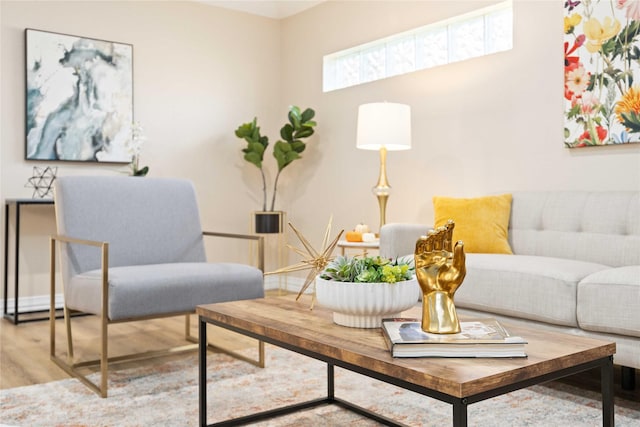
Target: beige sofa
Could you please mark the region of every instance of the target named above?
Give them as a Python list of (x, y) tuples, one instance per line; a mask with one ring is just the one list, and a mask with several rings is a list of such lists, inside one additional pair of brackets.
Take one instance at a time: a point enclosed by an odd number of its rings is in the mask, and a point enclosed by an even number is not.
[[(489, 315), (508, 322), (612, 341), (616, 341), (617, 349), (614, 362), (623, 367), (623, 387), (634, 388), (636, 368), (640, 368), (640, 192), (514, 192), (507, 239), (515, 255), (467, 253), (467, 276), (455, 296), (455, 304), (461, 314)], [(396, 223), (383, 226), (380, 233), (380, 254), (389, 258), (413, 253), (416, 239), (428, 230), (429, 225)]]

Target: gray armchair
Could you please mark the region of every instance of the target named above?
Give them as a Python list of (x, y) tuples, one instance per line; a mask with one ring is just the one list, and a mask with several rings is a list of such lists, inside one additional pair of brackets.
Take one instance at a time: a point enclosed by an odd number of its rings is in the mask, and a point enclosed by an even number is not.
[[(103, 397), (107, 396), (108, 363), (116, 361), (108, 357), (108, 326), (115, 323), (186, 314), (186, 339), (193, 342), (198, 340), (189, 333), (189, 317), (197, 305), (236, 300), (264, 297), (263, 277), (264, 261), (263, 238), (256, 235), (202, 232), (194, 188), (190, 182), (182, 179), (122, 177), (75, 176), (58, 178), (55, 182), (55, 199), (57, 235), (51, 237), (51, 359), (60, 367)], [(210, 263), (206, 260), (203, 235), (254, 240), (258, 243), (258, 268), (237, 263)], [(97, 315), (101, 321), (100, 360), (74, 362), (71, 322), (71, 312), (81, 312)], [(59, 246), (64, 300), (64, 313), (67, 336), (67, 359), (57, 356), (55, 342), (55, 315), (54, 297), (56, 290), (56, 242)], [(81, 368), (99, 364), (101, 373), (100, 386), (94, 383), (81, 373)], [(149, 352), (116, 358), (119, 361), (175, 353), (174, 348), (163, 352)], [(260, 341), (258, 366), (264, 366), (264, 346)], [(197, 346), (190, 346), (180, 351), (194, 351)]]

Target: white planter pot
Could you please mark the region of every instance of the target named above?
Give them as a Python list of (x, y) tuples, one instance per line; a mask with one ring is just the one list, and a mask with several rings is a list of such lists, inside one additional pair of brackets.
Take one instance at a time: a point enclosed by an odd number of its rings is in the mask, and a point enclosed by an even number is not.
[(316, 296), (318, 304), (333, 311), (333, 321), (337, 324), (350, 327), (367, 328), (376, 328), (381, 326), (381, 319), (389, 317), (399, 317), (402, 311), (409, 309), (418, 302), (420, 289), (416, 279), (394, 283), (360, 283), (331, 281), (323, 279), (318, 276), (316, 280)]

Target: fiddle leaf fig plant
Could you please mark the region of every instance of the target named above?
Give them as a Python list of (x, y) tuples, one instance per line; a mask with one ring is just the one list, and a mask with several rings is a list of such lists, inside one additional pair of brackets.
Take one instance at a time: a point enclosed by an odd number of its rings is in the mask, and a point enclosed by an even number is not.
[[(283, 169), (297, 159), (301, 158), (300, 154), (305, 150), (306, 146), (303, 140), (314, 134), (314, 127), (318, 124), (313, 119), (315, 115), (314, 109), (308, 108), (303, 111), (297, 106), (290, 106), (288, 114), (288, 121), (280, 130), (280, 139), (273, 145), (273, 155), (277, 163), (277, 171), (273, 186), (272, 197), (269, 211), (274, 211), (279, 177)], [(269, 138), (260, 133), (260, 128), (257, 123), (257, 117), (252, 121), (241, 125), (236, 129), (235, 134), (238, 138), (243, 139), (248, 144), (242, 150), (245, 160), (253, 164), (260, 170), (263, 186), (263, 211), (267, 211), (267, 182), (263, 166), (264, 155), (269, 145)]]

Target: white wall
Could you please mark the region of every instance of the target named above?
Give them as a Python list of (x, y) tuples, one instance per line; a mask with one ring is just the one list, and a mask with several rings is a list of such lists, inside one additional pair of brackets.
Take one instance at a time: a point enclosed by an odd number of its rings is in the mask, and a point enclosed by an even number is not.
[[(302, 158), (287, 168), (281, 177), (277, 208), (287, 211), (289, 219), (318, 247), (330, 214), (334, 215), (334, 231), (364, 221), (377, 229), (379, 208), (371, 190), (378, 178), (378, 153), (355, 149), (355, 131), (358, 105), (383, 100), (410, 104), (413, 112), (413, 150), (388, 153), (388, 176), (393, 189), (387, 212), (387, 222), (410, 221), (432, 223), (432, 195), (472, 196), (501, 191), (551, 189), (640, 190), (640, 145), (570, 149), (563, 147), (562, 1), (514, 0), (514, 50), (333, 92), (322, 93), (322, 55), (460, 14), (496, 1), (330, 1), (281, 21), (185, 2), (0, 2), (1, 42), (0, 194), (3, 198), (32, 196), (24, 186), (35, 163), (24, 161), (24, 59), (23, 32), (26, 27), (131, 43), (134, 47), (135, 116), (145, 127), (149, 140), (142, 153), (142, 163), (150, 165), (152, 176), (182, 176), (193, 180), (197, 188), (205, 228), (247, 231), (250, 212), (260, 208), (259, 171), (242, 160), (241, 144), (232, 134), (237, 125), (258, 116), (264, 132), (274, 140), (285, 118), (287, 104), (316, 108), (319, 127)], [(58, 174), (119, 173), (127, 168), (58, 163)], [(23, 270), (41, 282), (37, 275), (46, 275), (46, 268), (27, 265)]]

